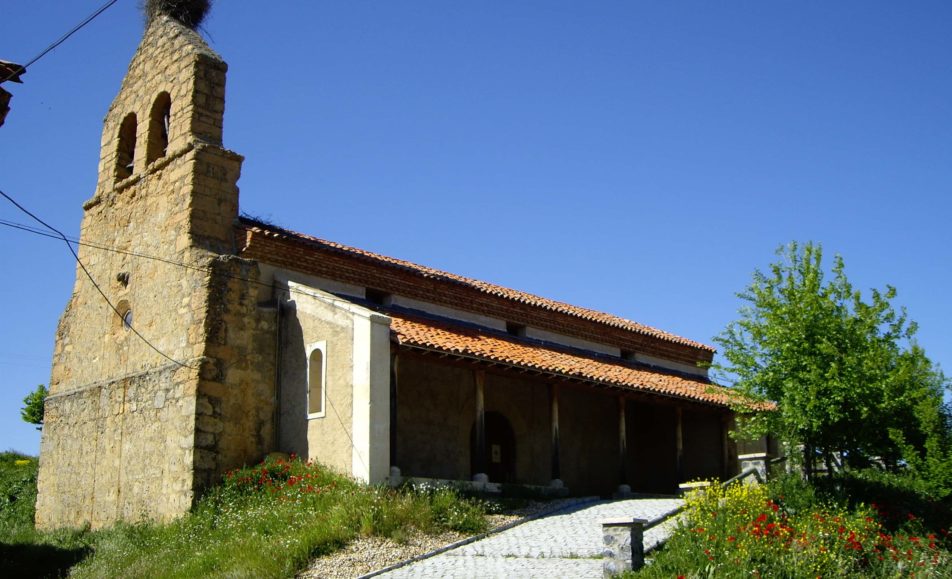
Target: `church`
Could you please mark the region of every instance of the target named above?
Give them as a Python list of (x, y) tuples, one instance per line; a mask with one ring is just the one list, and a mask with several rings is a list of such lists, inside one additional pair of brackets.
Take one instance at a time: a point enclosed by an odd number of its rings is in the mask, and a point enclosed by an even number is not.
[(117, 521), (170, 520), (186, 512), (201, 493), (229, 470), (279, 452), (310, 459), (369, 483), (395, 485), (408, 480), (447, 481), (485, 492), (534, 492), (553, 495), (674, 494), (680, 483), (699, 478), (728, 478), (737, 472), (737, 446), (728, 435), (734, 424), (733, 395), (710, 382), (706, 369), (715, 351), (709, 346), (635, 322), (347, 246), (240, 216), (238, 184), (243, 157), (223, 147), (226, 64), (193, 29), (166, 15), (153, 15), (104, 122), (96, 190), (83, 206), (80, 253), (73, 292), (58, 327), (42, 437), (36, 521), (39, 528), (106, 526)]

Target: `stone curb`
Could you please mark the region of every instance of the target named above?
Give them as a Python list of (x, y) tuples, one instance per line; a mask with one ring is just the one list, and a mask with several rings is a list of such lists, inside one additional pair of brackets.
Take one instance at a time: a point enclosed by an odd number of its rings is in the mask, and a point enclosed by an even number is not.
[(412, 564), (478, 541), (511, 529), (522, 524), (578, 506), (602, 501), (602, 497), (583, 497), (573, 502), (548, 508), (480, 534), (472, 536), (428, 552), (358, 577), (357, 579), (368, 579)]

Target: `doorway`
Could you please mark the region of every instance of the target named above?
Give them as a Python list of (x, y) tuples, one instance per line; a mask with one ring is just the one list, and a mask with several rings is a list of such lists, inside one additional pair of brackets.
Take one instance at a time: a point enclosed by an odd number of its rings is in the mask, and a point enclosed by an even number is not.
[[(499, 412), (485, 412), (485, 449), (484, 447), (487, 474), (491, 482), (502, 483), (511, 483), (516, 481), (515, 465), (516, 451), (515, 435), (509, 420)], [(471, 461), (471, 474), (478, 473), (475, 421), (471, 429), (470, 441)]]

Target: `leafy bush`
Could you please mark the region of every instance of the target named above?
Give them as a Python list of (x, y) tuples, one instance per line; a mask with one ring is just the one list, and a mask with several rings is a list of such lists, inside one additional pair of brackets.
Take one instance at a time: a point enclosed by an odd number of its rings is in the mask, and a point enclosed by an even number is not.
[(36, 577), (57, 577), (65, 574), (69, 568), (89, 553), (87, 535), (83, 531), (65, 530), (48, 533), (38, 533), (34, 528), (34, 521), (36, 494), (37, 459), (11, 451), (0, 453), (0, 569), (13, 576)]
[(12, 540), (19, 535), (32, 532), (33, 526), (34, 507), (36, 499), (36, 487), (37, 465), (36, 459), (14, 452), (9, 451), (0, 454), (0, 536), (6, 541)]
[(859, 504), (849, 508), (839, 503), (818, 498), (809, 487), (786, 479), (776, 487), (733, 485), (726, 488), (716, 485), (692, 495), (687, 499), (684, 519), (668, 543), (649, 566), (639, 574), (650, 577), (697, 576), (740, 577), (816, 577), (821, 576), (892, 577), (901, 575), (919, 577), (950, 576), (952, 569), (947, 532), (929, 533), (912, 514), (895, 532), (888, 532), (875, 508)]
[(22, 420), (28, 423), (36, 425), (39, 431), (44, 423), (45, 405), (45, 400), (49, 393), (45, 385), (39, 384), (37, 388), (26, 396), (23, 400), (24, 406), (21, 410), (21, 416)]
[(935, 532), (952, 527), (952, 510), (949, 499), (941, 500), (942, 495), (938, 494), (932, 482), (920, 478), (915, 472), (899, 473), (892, 473), (873, 468), (859, 470), (852, 470), (841, 472), (828, 479), (820, 479), (816, 481), (817, 488), (825, 496), (838, 499), (845, 503), (852, 504), (862, 502), (876, 505), (883, 523), (890, 529), (898, 529), (912, 515), (921, 521), (925, 527)]

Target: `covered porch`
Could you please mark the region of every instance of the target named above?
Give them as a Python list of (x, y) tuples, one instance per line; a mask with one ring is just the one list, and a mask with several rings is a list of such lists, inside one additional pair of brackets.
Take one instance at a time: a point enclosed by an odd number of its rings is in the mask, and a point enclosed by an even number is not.
[(641, 366), (623, 360), (475, 327), (418, 316), (388, 312), (391, 321), (390, 464), (401, 477), (499, 483), (556, 489), (565, 487), (573, 495), (610, 495), (618, 493), (675, 494), (680, 483), (701, 478), (726, 479), (737, 472), (737, 448), (727, 434), (734, 423), (726, 392), (701, 378)]

